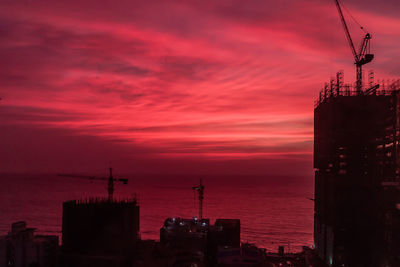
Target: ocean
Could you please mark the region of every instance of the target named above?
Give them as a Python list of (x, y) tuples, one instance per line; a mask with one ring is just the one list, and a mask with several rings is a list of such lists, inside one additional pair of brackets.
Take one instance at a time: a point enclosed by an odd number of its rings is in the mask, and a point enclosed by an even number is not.
[[(204, 196), (203, 217), (209, 218), (212, 225), (217, 218), (232, 218), (241, 220), (241, 238), (243, 242), (250, 242), (269, 251), (277, 251), (278, 246), (285, 246), (286, 251), (296, 252), (301, 250), (302, 246), (311, 246), (313, 242), (313, 208), (314, 204), (312, 200), (314, 192), (313, 177), (272, 177), (250, 176), (201, 176), (205, 187)], [(55, 174), (0, 174), (0, 235), (6, 234), (9, 230), (12, 222), (23, 220), (27, 222), (28, 227), (37, 228), (37, 234), (52, 234), (59, 235), (61, 241), (62, 209), (62, 203), (68, 200), (107, 196), (107, 182), (75, 178), (60, 177)], [(124, 175), (130, 182), (126, 185), (115, 183), (115, 198), (124, 198), (137, 196), (140, 207), (140, 231), (142, 239), (159, 239), (159, 231), (165, 219), (169, 217), (191, 218), (198, 215), (198, 199), (197, 194), (191, 187), (198, 185), (200, 176), (191, 175)]]

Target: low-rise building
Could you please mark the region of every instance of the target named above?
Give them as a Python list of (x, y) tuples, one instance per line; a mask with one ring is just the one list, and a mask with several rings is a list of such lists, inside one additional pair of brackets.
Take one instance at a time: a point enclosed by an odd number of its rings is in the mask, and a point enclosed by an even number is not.
[(59, 241), (58, 236), (52, 235), (35, 235), (35, 228), (26, 228), (26, 222), (20, 221), (12, 224), (11, 230), (7, 235), (0, 237), (0, 267), (54, 267), (58, 266), (58, 261)]

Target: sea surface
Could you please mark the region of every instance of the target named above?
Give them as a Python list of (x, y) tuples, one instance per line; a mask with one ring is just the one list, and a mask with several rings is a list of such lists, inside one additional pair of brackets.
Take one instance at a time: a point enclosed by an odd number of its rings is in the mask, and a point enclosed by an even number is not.
[[(277, 251), (278, 246), (282, 245), (291, 252), (300, 251), (303, 246), (311, 246), (313, 242), (313, 203), (310, 199), (313, 195), (314, 188), (313, 177), (272, 177), (250, 176), (201, 176), (205, 187), (204, 212), (204, 217), (209, 218), (212, 225), (217, 218), (233, 218), (241, 220), (241, 237), (243, 242), (249, 242), (265, 248), (269, 251)], [(46, 174), (0, 174), (0, 235), (6, 234), (9, 230), (12, 222), (23, 220), (27, 222), (29, 227), (37, 228), (37, 234), (55, 234), (61, 236), (62, 212), (62, 203), (67, 200), (82, 199), (93, 197), (105, 197), (107, 193), (107, 182), (75, 178), (69, 178)], [(199, 184), (199, 177), (191, 175), (168, 176), (164, 175), (123, 175), (129, 178), (129, 185), (115, 184), (115, 197), (120, 198), (126, 198), (136, 195), (140, 205), (140, 230), (142, 239), (159, 239), (159, 231), (165, 219), (169, 217), (191, 218), (198, 215), (198, 203), (197, 194), (191, 188)]]

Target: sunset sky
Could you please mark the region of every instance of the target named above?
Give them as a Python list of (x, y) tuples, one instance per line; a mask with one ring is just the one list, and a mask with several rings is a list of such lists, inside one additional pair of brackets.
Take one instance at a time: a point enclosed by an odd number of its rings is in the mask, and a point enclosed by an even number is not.
[[(0, 169), (5, 172), (61, 172), (65, 171), (88, 172), (105, 170), (111, 165), (122, 172), (211, 173), (281, 175), (312, 175), (313, 123), (314, 101), (325, 82), (339, 70), (345, 70), (345, 83), (353, 83), (355, 74), (352, 56), (333, 0), (224, 0), (178, 1), (154, 0), (138, 1), (2, 0), (0, 4), (0, 122)], [(400, 77), (400, 0), (341, 0), (346, 8), (372, 35), (371, 48), (376, 58), (365, 70), (373, 69), (377, 79), (391, 79)], [(364, 34), (345, 11), (357, 48)]]

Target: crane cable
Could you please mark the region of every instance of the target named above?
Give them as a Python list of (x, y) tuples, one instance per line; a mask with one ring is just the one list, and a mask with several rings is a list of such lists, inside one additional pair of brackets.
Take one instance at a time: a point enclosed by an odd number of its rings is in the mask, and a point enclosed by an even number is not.
[(346, 12), (350, 17), (360, 28), (360, 29), (366, 33), (368, 33), (364, 28), (353, 16), (347, 8), (347, 7), (343, 5), (343, 3), (339, 0), (338, 0)]

